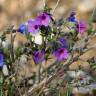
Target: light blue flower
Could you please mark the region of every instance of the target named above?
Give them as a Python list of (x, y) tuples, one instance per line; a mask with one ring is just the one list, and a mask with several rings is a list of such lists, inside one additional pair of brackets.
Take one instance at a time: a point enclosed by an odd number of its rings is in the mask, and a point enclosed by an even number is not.
[(19, 28), (18, 30), (20, 33), (24, 33), (26, 31), (26, 27), (27, 27), (25, 23), (22, 23)]

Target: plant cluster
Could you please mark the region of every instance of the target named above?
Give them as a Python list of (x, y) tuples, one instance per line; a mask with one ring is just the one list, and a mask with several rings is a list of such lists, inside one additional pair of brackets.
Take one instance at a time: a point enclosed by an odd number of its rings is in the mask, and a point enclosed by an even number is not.
[[(69, 16), (65, 18), (61, 18), (58, 20), (55, 19), (51, 13), (51, 9), (46, 5), (45, 6), (43, 12), (40, 12), (35, 19), (30, 19), (26, 22), (22, 23), (19, 28), (15, 29), (14, 30), (14, 26), (10, 26), (7, 30), (8, 31), (4, 31), (0, 38), (0, 70), (1, 68), (0, 75), (0, 96), (61, 96), (60, 90), (63, 88), (67, 88), (67, 91), (63, 94), (66, 94), (62, 96), (71, 96), (72, 94), (72, 87), (75, 86), (81, 86), (85, 84), (85, 85), (90, 83), (89, 79), (85, 79), (87, 75), (82, 73), (73, 78), (72, 76), (68, 75), (69, 67), (73, 62), (80, 59), (79, 56), (90, 49), (86, 48), (88, 41), (92, 36), (94, 36), (95, 32), (92, 25), (93, 23), (91, 19), (90, 22), (86, 22), (83, 20), (78, 20), (76, 16), (76, 12), (72, 11), (69, 15)], [(25, 66), (24, 61), (26, 61), (26, 57), (21, 60), (22, 55), (23, 56), (31, 57), (36, 66), (36, 72), (34, 72), (31, 76), (27, 77), (22, 77), (19, 81), (19, 69), (20, 65)], [(23, 35), (27, 40), (26, 44), (21, 45), (19, 44), (15, 49), (14, 46), (14, 41), (17, 33), (19, 33)], [(41, 38), (42, 39), (40, 43), (36, 43), (35, 40), (37, 34), (39, 34)], [(11, 41), (8, 45), (8, 41), (6, 44), (6, 39), (8, 34), (10, 34), (11, 40)], [(76, 45), (77, 41), (81, 41), (85, 44), (79, 44), (80, 46)], [(50, 64), (46, 63), (51, 60), (55, 61), (54, 62)], [(82, 69), (81, 65), (79, 70), (83, 70)], [(31, 84), (27, 83), (31, 80)], [(77, 53), (77, 55), (76, 56), (73, 54)], [(21, 64), (20, 61), (24, 63)], [(48, 66), (44, 68), (45, 67), (43, 65)], [(85, 81), (83, 83), (83, 80), (87, 80)], [(27, 61), (26, 65), (29, 62)], [(95, 64), (96, 64), (96, 63), (94, 60)], [(79, 84), (76, 83), (80, 82), (79, 83)]]

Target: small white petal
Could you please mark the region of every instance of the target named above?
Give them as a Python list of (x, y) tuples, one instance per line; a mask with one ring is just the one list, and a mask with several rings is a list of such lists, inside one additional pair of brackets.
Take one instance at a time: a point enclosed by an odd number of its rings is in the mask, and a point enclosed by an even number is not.
[(3, 41), (2, 44), (2, 45), (5, 49), (6, 45), (6, 42)]
[(70, 77), (75, 78), (76, 76), (76, 72), (74, 71), (69, 71), (67, 72)]
[(2, 43), (3, 48), (8, 48), (8, 47), (10, 43), (10, 41), (8, 40), (4, 41)]
[(85, 76), (86, 75), (85, 72), (84, 72), (81, 70), (79, 70), (76, 75), (77, 77), (81, 76)]
[(35, 43), (41, 45), (42, 43), (42, 36), (39, 34), (38, 33), (35, 37)]
[(8, 76), (9, 74), (8, 70), (7, 65), (3, 65), (2, 71), (4, 75), (4, 76)]

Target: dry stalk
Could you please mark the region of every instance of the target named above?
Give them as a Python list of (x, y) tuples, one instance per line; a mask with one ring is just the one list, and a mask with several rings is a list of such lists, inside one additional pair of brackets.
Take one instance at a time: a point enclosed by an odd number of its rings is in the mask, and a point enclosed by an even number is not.
[(54, 14), (56, 9), (58, 6), (60, 2), (60, 0), (58, 0), (52, 12), (52, 14)]

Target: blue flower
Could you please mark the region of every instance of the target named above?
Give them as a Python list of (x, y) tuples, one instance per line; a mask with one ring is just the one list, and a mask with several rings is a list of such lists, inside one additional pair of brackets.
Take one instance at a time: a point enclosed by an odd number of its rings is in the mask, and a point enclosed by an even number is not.
[(59, 42), (60, 42), (62, 47), (64, 48), (68, 48), (68, 44), (66, 40), (67, 39), (61, 38), (60, 37)]
[(73, 16), (74, 17), (69, 17), (68, 20), (70, 22), (76, 22), (76, 18)]
[(76, 13), (75, 12), (71, 12), (70, 16), (68, 17), (68, 21), (71, 22), (77, 22), (75, 14), (76, 16)]
[(4, 56), (1, 52), (0, 54), (0, 66), (1, 68), (4, 64)]
[(26, 24), (24, 23), (22, 23), (19, 28), (18, 30), (20, 33), (24, 33), (25, 30), (26, 32)]

